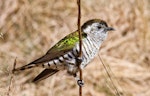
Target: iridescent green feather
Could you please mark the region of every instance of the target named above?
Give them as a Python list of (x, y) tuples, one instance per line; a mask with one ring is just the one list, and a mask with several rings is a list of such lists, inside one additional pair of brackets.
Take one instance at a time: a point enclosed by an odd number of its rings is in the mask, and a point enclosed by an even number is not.
[[(70, 34), (65, 37), (54, 46), (51, 48), (51, 51), (58, 51), (72, 49), (75, 45), (75, 44), (79, 42), (79, 40), (78, 31), (76, 31)], [(84, 34), (82, 31), (82, 39), (83, 39), (87, 36), (85, 32)]]

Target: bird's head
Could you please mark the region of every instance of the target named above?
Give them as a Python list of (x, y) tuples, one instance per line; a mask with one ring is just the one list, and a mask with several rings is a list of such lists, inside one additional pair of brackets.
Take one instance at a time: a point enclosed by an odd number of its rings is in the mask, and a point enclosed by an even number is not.
[(112, 31), (115, 29), (111, 27), (108, 27), (107, 23), (105, 21), (98, 19), (94, 19), (90, 20), (84, 23), (82, 27), (81, 28), (83, 33), (84, 31), (87, 35), (96, 39), (103, 40), (101, 41), (105, 40), (105, 39), (107, 36), (108, 31)]

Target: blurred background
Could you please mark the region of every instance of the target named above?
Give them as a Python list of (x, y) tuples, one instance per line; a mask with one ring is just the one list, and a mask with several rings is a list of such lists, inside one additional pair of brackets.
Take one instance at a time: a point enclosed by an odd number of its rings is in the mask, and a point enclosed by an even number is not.
[[(0, 96), (68, 96), (78, 96), (78, 87), (76, 84), (75, 80), (64, 72), (60, 72), (57, 74), (36, 84), (30, 83), (31, 80), (43, 69), (37, 68), (21, 72), (14, 75), (13, 78), (11, 72), (15, 58), (17, 57), (17, 63), (16, 67), (22, 66), (39, 57), (46, 53), (49, 48), (55, 44), (59, 40), (68, 34), (76, 30), (77, 28), (77, 7), (76, 0), (0, 0)], [(81, 0), (82, 6), (82, 24), (87, 20), (96, 18), (105, 20), (109, 26), (115, 27), (116, 31), (110, 33), (109, 36), (102, 46), (99, 54), (101, 57), (105, 65), (109, 65), (110, 69), (107, 67), (112, 79), (120, 94), (124, 96), (150, 96), (150, 30), (150, 0), (85, 0)], [(112, 83), (106, 73), (106, 71), (101, 62), (98, 56), (84, 69), (83, 73), (85, 85), (83, 88), (83, 96), (115, 96), (115, 89), (112, 85)]]

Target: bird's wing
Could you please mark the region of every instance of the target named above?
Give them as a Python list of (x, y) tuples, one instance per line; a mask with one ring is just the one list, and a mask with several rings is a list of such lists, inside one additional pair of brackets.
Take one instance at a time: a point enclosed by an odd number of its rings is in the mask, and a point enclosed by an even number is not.
[(36, 83), (44, 79), (45, 79), (54, 74), (59, 71), (55, 69), (45, 69), (36, 77), (35, 78), (32, 82), (35, 82)]
[[(71, 51), (77, 42), (79, 42), (78, 31), (76, 31), (68, 35), (61, 40), (50, 49), (49, 49), (45, 55), (36, 60), (35, 60), (32, 62), (26, 65), (21, 67), (14, 70), (12, 71), (16, 71), (23, 70), (31, 68), (35, 66), (37, 66), (43, 63), (47, 62), (56, 58), (67, 53), (67, 52)], [(82, 38), (85, 38), (87, 36), (85, 32), (84, 34), (82, 31)]]
[[(72, 50), (76, 43), (79, 42), (78, 31), (76, 31), (68, 35), (61, 40), (50, 49), (49, 49), (45, 55), (38, 59), (30, 63), (30, 64), (34, 64), (47, 62), (60, 56), (63, 55)], [(82, 38), (85, 38), (87, 36), (86, 33), (82, 33)]]

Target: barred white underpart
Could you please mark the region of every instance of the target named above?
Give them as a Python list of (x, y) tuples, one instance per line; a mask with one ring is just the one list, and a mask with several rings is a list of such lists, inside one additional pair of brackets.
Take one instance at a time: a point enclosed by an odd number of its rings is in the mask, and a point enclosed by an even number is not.
[(97, 53), (98, 53), (100, 44), (96, 44), (100, 42), (96, 42), (89, 37), (87, 37), (87, 38), (83, 40), (83, 45), (82, 46), (83, 50), (82, 48), (83, 54), (83, 58), (82, 56), (83, 60), (80, 67), (81, 67), (82, 70), (85, 66), (87, 66), (88, 63), (94, 58)]
[(69, 54), (65, 54), (63, 55), (64, 59), (68, 59), (68, 58), (72, 59), (67, 55)]
[[(62, 56), (61, 56), (56, 59), (50, 61), (50, 62), (43, 64), (43, 67), (47, 68), (51, 68), (60, 70), (66, 68), (69, 72), (75, 68), (77, 67), (76, 60), (78, 54), (80, 49), (79, 48), (79, 43), (77, 43), (73, 49), (71, 49), (73, 50), (67, 53)], [(83, 59), (80, 67), (83, 69), (95, 56), (98, 53), (101, 42), (96, 42), (98, 41), (94, 39), (96, 38), (92, 38), (88, 36), (86, 37), (88, 38), (84, 38), (83, 41), (82, 46), (82, 50), (83, 54), (82, 55), (82, 59)]]
[(83, 58), (82, 56), (83, 60), (83, 63), (87, 61), (88, 59), (87, 54), (85, 49), (86, 49), (83, 43), (82, 48)]
[(59, 57), (59, 62), (63, 63), (64, 60), (62, 56)]
[(75, 57), (77, 57), (73, 55), (76, 55), (76, 52), (71, 51), (69, 52), (68, 53), (63, 55), (64, 56), (61, 56), (56, 59), (54, 59), (46, 63), (42, 64), (42, 67), (47, 68), (49, 68), (61, 70), (65, 68), (66, 67), (66, 63), (73, 65), (74, 64), (75, 66), (76, 61)]
[(93, 46), (97, 49), (99, 49), (100, 45), (97, 43), (100, 43), (96, 41), (95, 38), (90, 38), (90, 40), (93, 44)]
[(65, 63), (72, 65), (75, 65), (76, 63), (76, 59), (74, 58), (66, 60), (65, 59)]
[(88, 38), (84, 38), (87, 40), (84, 41), (85, 45), (86, 43), (89, 48), (89, 53), (91, 57), (93, 47), (88, 40)]
[(67, 55), (69, 59), (75, 58), (75, 56), (70, 52), (68, 52)]

